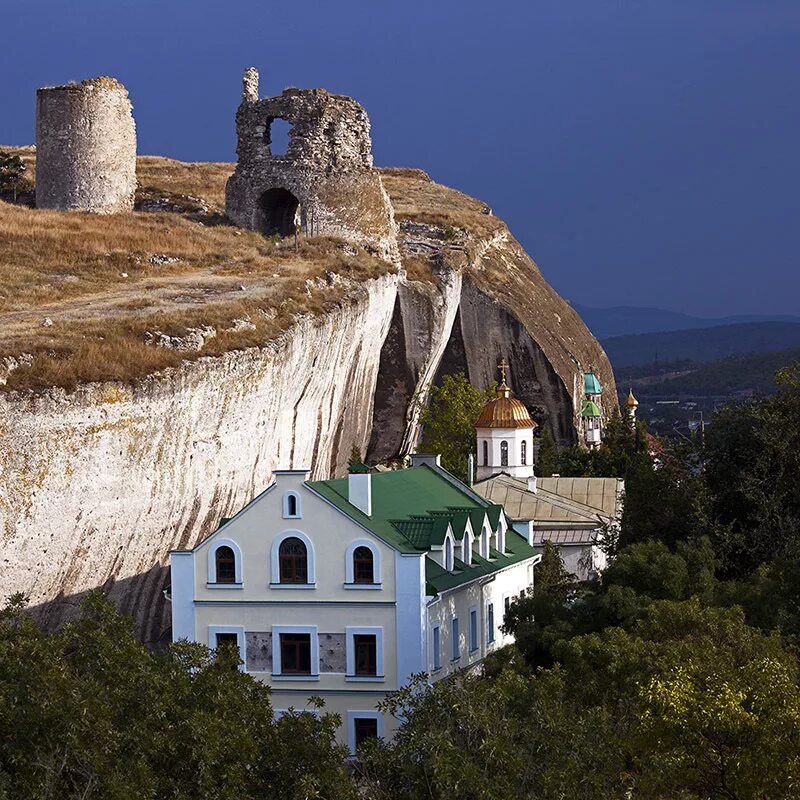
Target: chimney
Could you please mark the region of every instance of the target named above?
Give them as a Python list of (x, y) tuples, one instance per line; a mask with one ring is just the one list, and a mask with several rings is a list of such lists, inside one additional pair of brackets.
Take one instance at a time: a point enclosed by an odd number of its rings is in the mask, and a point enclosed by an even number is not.
[(348, 474), (348, 501), (354, 506), (368, 516), (371, 516), (372, 506), (371, 477), (371, 473), (369, 469), (366, 465), (360, 464), (352, 468)]
[(439, 454), (429, 454), (413, 453), (411, 456), (411, 468), (427, 465), (433, 467), (439, 467), (440, 465), (441, 458)]
[(537, 491), (537, 479), (535, 474), (527, 478), (527, 489), (529, 492), (536, 493)]

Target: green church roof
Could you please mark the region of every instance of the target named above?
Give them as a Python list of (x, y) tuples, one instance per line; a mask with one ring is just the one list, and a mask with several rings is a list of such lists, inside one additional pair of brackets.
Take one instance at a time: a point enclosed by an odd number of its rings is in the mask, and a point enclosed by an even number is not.
[[(364, 527), (401, 552), (421, 554), (443, 544), (448, 526), (452, 527), (456, 541), (462, 540), (468, 519), (474, 524), (486, 514), (494, 531), (499, 524), (502, 507), (484, 500), (475, 494), (466, 486), (427, 464), (412, 468), (371, 474), (372, 515), (368, 516), (347, 501), (348, 478), (308, 482), (308, 486)], [(473, 580), (534, 556), (536, 552), (521, 535), (509, 528), (506, 533), (506, 554), (494, 553), (489, 561), (473, 554), (473, 563), (469, 566), (457, 563), (454, 572), (448, 572), (430, 558), (426, 558), (426, 577), (429, 593), (434, 594)]]
[(599, 407), (594, 402), (589, 400), (585, 400), (582, 405), (581, 414), (582, 417), (601, 417), (602, 415)]
[(597, 395), (602, 394), (603, 390), (598, 378), (593, 372), (589, 371), (584, 373), (584, 393), (588, 395)]

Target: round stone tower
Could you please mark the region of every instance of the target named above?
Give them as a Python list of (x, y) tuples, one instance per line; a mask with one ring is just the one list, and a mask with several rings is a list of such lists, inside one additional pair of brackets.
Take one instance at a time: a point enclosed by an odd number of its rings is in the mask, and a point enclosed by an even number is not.
[(115, 213), (133, 210), (136, 185), (136, 135), (131, 103), (126, 88), (113, 77), (97, 77), (77, 84), (37, 89), (36, 136), (37, 142), (36, 177), (36, 205), (40, 208), (63, 210), (79, 210), (97, 213)]

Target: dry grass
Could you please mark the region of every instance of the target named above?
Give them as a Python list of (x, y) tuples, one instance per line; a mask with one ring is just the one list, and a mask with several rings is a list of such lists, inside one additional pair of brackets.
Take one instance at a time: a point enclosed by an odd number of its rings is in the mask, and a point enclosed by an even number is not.
[[(12, 371), (3, 390), (42, 389), (56, 385), (71, 389), (80, 383), (110, 379), (135, 382), (152, 373), (187, 360), (269, 342), (292, 325), (299, 315), (324, 313), (358, 293), (366, 279), (386, 273), (393, 267), (362, 249), (326, 238), (302, 240), (297, 251), (289, 240), (279, 243), (220, 222), (225, 183), (234, 165), (217, 163), (190, 164), (146, 155), (137, 159), (140, 199), (167, 198), (188, 213), (139, 212), (109, 216), (44, 211), (0, 201), (0, 357), (32, 353), (33, 365)], [(433, 182), (420, 170), (386, 169), (380, 171), (398, 220), (412, 220), (438, 226), (463, 228), (479, 235), (505, 228), (479, 201)], [(212, 326), (219, 332), (198, 351), (177, 351), (145, 343), (145, 332), (157, 331), (179, 337), (200, 326)], [(436, 279), (426, 259), (411, 259), (405, 264), (409, 279), (431, 283)], [(21, 154), (29, 169), (28, 177), (35, 177), (35, 151), (31, 148), (0, 148)], [(225, 331), (242, 318), (248, 318), (256, 328)]]
[(490, 213), (487, 205), (461, 192), (433, 182), (423, 170), (395, 168), (384, 168), (379, 170), (385, 187), (390, 196), (394, 209), (396, 221), (411, 220), (444, 228), (450, 227), (465, 229), (476, 235), (483, 236), (505, 229), (505, 223)]
[[(389, 272), (393, 267), (361, 249), (327, 237), (300, 241), (297, 251), (292, 241), (274, 242), (255, 233), (219, 223), (218, 211), (224, 207), (224, 187), (232, 164), (187, 164), (157, 157), (139, 157), (137, 174), (149, 197), (196, 198), (209, 207), (209, 213), (135, 213), (109, 216), (44, 211), (0, 201), (0, 358), (31, 352), (34, 364), (10, 372), (5, 391), (61, 386), (72, 390), (78, 383), (110, 379), (135, 382), (154, 372), (184, 361), (268, 342), (290, 327), (300, 315), (323, 313), (359, 292), (365, 280)], [(145, 333), (155, 331), (183, 337), (190, 328), (212, 326), (219, 332), (199, 351), (182, 352), (146, 344)], [(34, 173), (36, 156), (31, 148), (0, 148), (21, 154)], [(256, 329), (226, 331), (237, 319), (250, 318)], [(345, 280), (331, 281), (332, 273)]]

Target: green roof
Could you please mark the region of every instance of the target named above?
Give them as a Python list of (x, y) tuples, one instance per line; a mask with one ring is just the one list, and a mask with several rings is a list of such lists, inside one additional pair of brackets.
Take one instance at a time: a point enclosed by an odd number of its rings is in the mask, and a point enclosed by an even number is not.
[(589, 371), (584, 373), (584, 393), (590, 395), (597, 395), (602, 394), (603, 390), (598, 378), (593, 372)]
[(600, 410), (598, 406), (592, 401), (588, 400), (584, 400), (581, 411), (581, 417), (601, 417), (602, 415)]
[[(364, 527), (403, 553), (426, 553), (433, 546), (442, 546), (449, 525), (453, 528), (456, 540), (462, 539), (468, 520), (483, 520), (483, 514), (487, 515), (494, 531), (498, 527), (502, 507), (488, 502), (476, 495), (467, 487), (438, 469), (425, 464), (409, 469), (372, 473), (372, 516), (366, 515), (347, 501), (348, 478), (308, 482), (308, 486)], [(535, 555), (535, 551), (522, 536), (510, 529), (506, 533), (506, 554), (493, 553), (489, 562), (473, 554), (473, 565), (467, 566), (456, 560), (454, 572), (448, 572), (430, 558), (426, 558), (426, 577), (429, 592), (433, 594), (473, 580)]]

